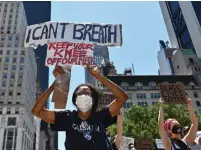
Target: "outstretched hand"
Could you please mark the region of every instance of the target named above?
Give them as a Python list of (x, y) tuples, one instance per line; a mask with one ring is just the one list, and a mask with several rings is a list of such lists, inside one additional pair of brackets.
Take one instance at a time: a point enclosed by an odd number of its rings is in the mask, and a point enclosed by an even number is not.
[(97, 77), (100, 73), (100, 72), (97, 66), (91, 66), (87, 65), (87, 68), (91, 75), (95, 77)]

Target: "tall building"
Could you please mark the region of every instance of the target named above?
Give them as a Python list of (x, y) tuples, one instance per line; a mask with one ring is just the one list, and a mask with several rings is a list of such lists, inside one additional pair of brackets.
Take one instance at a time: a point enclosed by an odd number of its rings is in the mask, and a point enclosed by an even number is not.
[[(28, 22), (28, 25), (38, 24), (41, 23), (51, 21), (51, 2), (49, 1), (37, 1), (39, 2), (33, 1), (24, 1), (24, 6)], [(40, 75), (40, 88), (41, 92), (43, 92), (48, 88), (49, 78), (49, 68), (45, 66), (45, 62), (46, 56), (47, 45), (43, 45), (45, 46), (40, 46), (35, 50), (36, 56), (38, 59), (39, 57), (40, 72), (39, 77)], [(48, 124), (42, 121), (41, 122), (41, 128), (40, 149), (44, 149), (45, 150), (53, 149), (52, 146), (53, 144), (55, 147), (55, 149), (58, 149), (58, 135), (56, 132), (53, 137), (52, 135), (49, 135), (49, 128)], [(46, 106), (47, 108), (49, 107), (49, 103), (48, 102)], [(51, 141), (53, 141), (56, 143), (52, 144), (51, 145)], [(50, 138), (54, 138), (54, 140), (52, 139)]]
[(173, 48), (184, 49), (193, 49), (198, 57), (201, 57), (201, 48), (200, 50), (201, 44), (200, 40), (201, 38), (201, 27), (200, 29), (201, 23), (201, 2), (197, 1), (159, 1), (160, 5), (164, 19), (169, 36), (170, 41)]
[[(108, 47), (106, 46), (102, 46), (96, 45), (94, 49), (94, 61), (97, 66), (100, 66), (101, 64), (109, 61), (109, 54)], [(90, 76), (92, 75), (86, 70), (88, 69), (85, 69), (85, 82), (88, 83), (89, 83), (93, 85), (97, 84), (94, 82), (96, 82), (94, 77)]]
[(162, 46), (165, 43), (162, 41), (160, 41), (161, 45), (161, 48), (159, 52), (158, 53), (159, 73), (161, 75), (193, 75), (199, 84), (201, 84), (201, 59), (198, 58), (194, 50), (190, 49), (179, 49)]
[(13, 149), (20, 150), (33, 150), (35, 144), (34, 141), (35, 130), (34, 123), (34, 118), (31, 112), (34, 102), (36, 98), (36, 88), (37, 68), (34, 50), (30, 48), (25, 49), (23, 45), (24, 45), (24, 40), (27, 23), (24, 7), (22, 2), (2, 2), (1, 0), (0, 5), (0, 69), (0, 134), (2, 138), (0, 138), (0, 149), (3, 150)]

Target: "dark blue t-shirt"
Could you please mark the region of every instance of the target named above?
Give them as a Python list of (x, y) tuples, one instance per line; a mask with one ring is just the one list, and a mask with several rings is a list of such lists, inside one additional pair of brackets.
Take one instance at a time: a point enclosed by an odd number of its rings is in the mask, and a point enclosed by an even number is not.
[(111, 114), (108, 107), (107, 108), (103, 108), (100, 110), (91, 114), (89, 118), (87, 120), (83, 120), (78, 117), (77, 112), (78, 111), (68, 111), (70, 110), (65, 111), (61, 111), (55, 112), (55, 124), (50, 124), (52, 130), (55, 131), (66, 131), (66, 139), (65, 146), (67, 150), (107, 150), (108, 148), (108, 143), (106, 142), (105, 133), (105, 128), (106, 128), (115, 122), (113, 117), (112, 119)]

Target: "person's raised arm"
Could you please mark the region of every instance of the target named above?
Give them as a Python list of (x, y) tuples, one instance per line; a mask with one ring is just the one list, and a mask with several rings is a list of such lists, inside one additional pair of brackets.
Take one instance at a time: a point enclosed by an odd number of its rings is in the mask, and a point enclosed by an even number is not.
[(164, 118), (163, 105), (163, 101), (161, 97), (159, 100), (160, 105), (158, 119), (159, 133), (165, 147), (165, 150), (170, 150), (171, 148), (171, 142), (169, 138), (167, 137), (166, 132), (164, 128)]
[(114, 142), (115, 142), (116, 147), (119, 149), (120, 149), (122, 139), (123, 129), (123, 119), (122, 112), (121, 109), (118, 115), (117, 122), (117, 135)]
[(128, 98), (128, 97), (124, 90), (123, 90), (117, 85), (105, 77), (99, 72), (98, 67), (93, 67), (87, 66), (88, 71), (90, 72), (92, 76), (93, 76), (109, 89), (113, 94), (115, 98), (115, 100), (109, 105), (109, 109), (112, 117), (113, 117), (118, 114), (119, 111), (122, 107), (125, 102)]
[[(35, 104), (32, 109), (32, 114), (36, 116), (42, 120), (48, 123), (54, 123), (55, 121), (55, 112), (53, 111), (48, 110), (45, 108), (44, 107), (50, 95), (54, 89), (54, 82), (41, 96), (37, 99)], [(62, 74), (65, 72), (61, 69), (63, 68), (56, 67), (53, 72), (54, 76), (56, 76), (58, 74)]]
[(190, 115), (191, 122), (192, 124), (189, 131), (184, 138), (184, 140), (188, 142), (193, 144), (196, 137), (198, 126), (198, 121), (192, 105), (192, 100), (188, 97), (186, 97), (187, 103), (187, 107), (189, 111)]

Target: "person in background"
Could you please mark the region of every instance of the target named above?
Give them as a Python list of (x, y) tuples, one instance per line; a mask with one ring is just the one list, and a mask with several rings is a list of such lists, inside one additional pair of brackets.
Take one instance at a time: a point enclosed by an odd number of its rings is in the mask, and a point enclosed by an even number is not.
[[(94, 77), (107, 87), (114, 95), (115, 99), (112, 103), (98, 111), (96, 110), (99, 98), (99, 93), (96, 88), (91, 85), (87, 84), (82, 84), (77, 87), (73, 93), (72, 100), (73, 104), (77, 107), (77, 111), (72, 111), (68, 110), (64, 111), (51, 111), (45, 108), (44, 107), (48, 99), (54, 88), (54, 83), (38, 98), (32, 110), (32, 114), (36, 116), (42, 120), (50, 124), (52, 131), (66, 131), (66, 137), (65, 146), (67, 150), (110, 150), (112, 149), (110, 144), (108, 144), (105, 131), (105, 128), (110, 125), (111, 119), (118, 114), (119, 111), (122, 107), (125, 102), (128, 98), (127, 94), (118, 86), (102, 75), (100, 73), (97, 67), (93, 67), (87, 66), (88, 70), (91, 74)], [(55, 77), (58, 75), (64, 75), (64, 70), (58, 66), (54, 69), (53, 73)], [(76, 76), (79, 78), (79, 75)]]
[[(199, 133), (198, 135), (198, 131), (195, 139), (194, 142), (194, 144), (191, 144), (191, 146), (196, 145), (198, 145), (200, 150), (201, 150), (201, 136)], [(182, 138), (185, 137), (190, 129), (190, 127), (186, 126), (183, 128), (183, 133)]]
[(160, 102), (160, 106), (158, 119), (158, 123), (160, 136), (162, 140), (166, 150), (178, 150), (176, 149), (188, 150), (193, 149), (191, 150), (198, 150), (197, 146), (193, 146), (195, 147), (192, 149), (192, 144), (194, 144), (194, 140), (195, 140), (198, 127), (198, 121), (195, 114), (194, 109), (193, 111), (192, 100), (188, 97), (186, 96), (187, 107), (189, 111), (190, 115), (191, 122), (191, 126), (189, 130), (186, 135), (182, 138), (181, 139), (182, 129), (178, 121), (175, 119), (170, 118), (165, 121), (165, 124), (164, 121), (163, 102), (163, 100), (161, 97), (159, 101)]
[[(123, 128), (123, 121), (122, 110), (120, 110), (119, 114), (118, 112), (117, 121), (117, 136), (116, 134), (113, 141), (111, 141), (110, 136), (109, 139), (112, 144), (112, 146), (113, 150), (119, 150), (121, 145), (122, 140)], [(109, 134), (107, 135), (109, 136)]]

